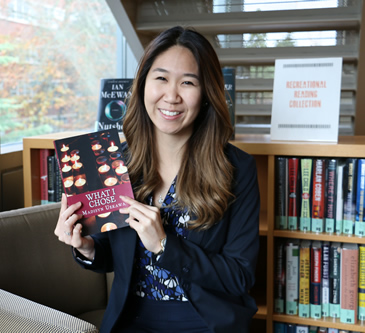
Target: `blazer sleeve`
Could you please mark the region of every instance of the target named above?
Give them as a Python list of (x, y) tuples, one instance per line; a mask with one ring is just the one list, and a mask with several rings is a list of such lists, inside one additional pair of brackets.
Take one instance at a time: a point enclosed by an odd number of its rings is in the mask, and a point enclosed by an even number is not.
[(234, 147), (231, 147), (229, 157), (235, 169), (235, 182), (233, 188), (235, 199), (226, 212), (222, 220), (206, 231), (192, 231), (190, 238), (186, 239), (168, 233), (165, 251), (156, 264), (174, 273), (179, 279), (186, 291), (193, 284), (199, 285), (201, 288), (213, 290), (219, 293), (230, 294), (236, 296), (243, 296), (253, 286), (255, 279), (255, 270), (259, 247), (259, 221), (260, 201), (256, 167), (255, 161), (253, 157)]

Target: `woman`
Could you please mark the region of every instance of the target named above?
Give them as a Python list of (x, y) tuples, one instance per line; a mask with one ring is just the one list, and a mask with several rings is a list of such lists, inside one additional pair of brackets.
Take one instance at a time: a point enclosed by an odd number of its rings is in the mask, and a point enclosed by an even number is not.
[(254, 283), (254, 274), (259, 245), (258, 227), (259, 211), (259, 196), (254, 158), (228, 143), (232, 130), (224, 93), (224, 83), (219, 61), (210, 43), (200, 34), (190, 29), (175, 27), (164, 31), (148, 46), (142, 59), (132, 89), (132, 94), (124, 124), (125, 142), (123, 148), (136, 199), (122, 197), (129, 206), (120, 212), (129, 215), (127, 221), (130, 227), (88, 237), (81, 237), (81, 225), (76, 223), (79, 218), (74, 212), (81, 204), (75, 204), (67, 208), (66, 201), (63, 197), (59, 219), (55, 232), (61, 241), (74, 247), (75, 257), (83, 267), (101, 272), (114, 271), (114, 280), (108, 305), (100, 332), (249, 332), (249, 323), (257, 308), (248, 292)]

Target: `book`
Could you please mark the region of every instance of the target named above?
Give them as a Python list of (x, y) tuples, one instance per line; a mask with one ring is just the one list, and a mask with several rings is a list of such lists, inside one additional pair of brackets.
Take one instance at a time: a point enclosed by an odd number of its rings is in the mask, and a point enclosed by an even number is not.
[(235, 75), (235, 68), (233, 67), (223, 67), (222, 70), (224, 81), (225, 94), (226, 102), (227, 103), (230, 116), (231, 123), (234, 130), (233, 134), (232, 135), (231, 140), (234, 140), (235, 136), (235, 97), (236, 91), (235, 84), (236, 80)]
[(298, 191), (299, 183), (298, 185), (299, 177), (299, 158), (290, 157), (288, 160), (288, 196), (289, 194), (288, 202), (288, 230), (298, 230)]
[(299, 317), (308, 318), (310, 317), (310, 255), (311, 241), (307, 240), (302, 240), (300, 244), (299, 263)]
[(328, 328), (328, 333), (338, 333), (338, 329), (334, 328)]
[(125, 78), (103, 78), (100, 82), (100, 91), (97, 118), (95, 129), (96, 131), (109, 130), (113, 128), (117, 129), (119, 133), (123, 133), (123, 119), (127, 111), (128, 100), (131, 94), (131, 88), (133, 83), (133, 79)]
[(286, 264), (285, 257), (285, 247), (283, 241), (278, 240), (275, 246), (275, 271), (274, 294), (274, 311), (280, 314), (284, 313), (285, 309), (285, 262)]
[(336, 191), (337, 193), (336, 183), (337, 159), (327, 159), (326, 162), (326, 176), (325, 195), (326, 199), (325, 206), (325, 232), (329, 233), (331, 234), (335, 232), (335, 228), (336, 206)]
[(296, 333), (296, 325), (294, 324), (287, 324), (287, 333)]
[(56, 188), (55, 190), (56, 183), (56, 179), (55, 168), (56, 164), (55, 160), (55, 156), (52, 154), (47, 157), (47, 166), (48, 194), (48, 202), (51, 203), (55, 203), (56, 201)]
[(286, 245), (286, 307), (286, 314), (291, 315), (298, 315), (298, 303), (299, 281), (299, 240), (289, 240)]
[(312, 176), (312, 158), (302, 158), (301, 161), (301, 197), (300, 230), (305, 232), (306, 231), (310, 231), (311, 227), (311, 192), (312, 180), (311, 182)]
[(359, 244), (359, 273), (358, 292), (358, 319), (362, 321), (365, 320), (365, 245), (361, 244), (360, 246)]
[(317, 333), (317, 327), (315, 326), (310, 326), (309, 329), (309, 333)]
[(40, 149), (39, 152), (39, 161), (40, 169), (39, 167), (40, 173), (40, 190), (41, 204), (47, 204), (48, 202), (48, 169), (47, 171), (48, 163), (48, 156), (52, 155), (52, 150), (50, 149)]
[(335, 224), (335, 228), (336, 234), (342, 234), (343, 228), (343, 209), (344, 197), (343, 199), (344, 193), (343, 184), (344, 166), (344, 162), (340, 159), (337, 166), (336, 185), (337, 192), (336, 190), (336, 209)]
[(319, 241), (313, 241), (311, 249), (311, 270), (310, 293), (310, 308), (311, 318), (320, 319), (322, 315), (321, 302), (321, 293), (322, 271), (322, 243)]
[(312, 204), (312, 209), (311, 232), (322, 233), (324, 229), (324, 222), (325, 200), (325, 159), (313, 159), (313, 182), (312, 189), (313, 187)]
[(84, 216), (79, 222), (83, 225), (83, 235), (94, 234), (128, 226), (125, 221), (127, 215), (119, 213), (119, 209), (129, 206), (119, 196), (124, 195), (132, 198), (134, 197), (124, 156), (120, 148), (121, 144), (117, 128), (113, 128), (109, 130), (101, 131), (55, 140), (54, 143), (57, 159), (57, 163), (61, 173), (64, 191), (67, 197), (68, 206), (77, 202), (82, 202), (82, 207), (75, 212)]
[(275, 198), (276, 196), (275, 205), (275, 228), (285, 230), (288, 228), (288, 185), (288, 157), (276, 157), (275, 162)]
[(307, 326), (301, 325), (297, 325), (296, 328), (296, 333), (308, 333), (309, 331), (309, 327)]
[(287, 333), (287, 324), (283, 323), (275, 322), (274, 325), (274, 333)]
[(330, 251), (329, 258), (330, 262), (329, 289), (329, 293), (330, 311), (329, 315), (333, 318), (340, 318), (340, 296), (341, 262), (341, 243), (337, 242), (332, 242), (330, 245)]
[(329, 300), (330, 284), (330, 262), (329, 258), (330, 250), (330, 246), (329, 242), (325, 241), (322, 244), (322, 274), (321, 295), (322, 317), (326, 318), (329, 316), (330, 308), (329, 304), (330, 304)]
[(358, 164), (357, 171), (358, 169), (357, 178), (357, 183), (356, 200), (355, 233), (356, 236), (364, 236), (365, 234), (364, 206), (365, 202), (364, 198), (365, 192), (365, 159), (358, 159)]
[(356, 187), (357, 183), (356, 181), (357, 167), (356, 158), (348, 158), (345, 163), (344, 172), (344, 201), (343, 216), (343, 233), (350, 235), (354, 233), (354, 229), (356, 212)]
[(341, 251), (341, 295), (340, 299), (341, 309), (340, 320), (342, 323), (353, 324), (357, 321), (358, 297), (358, 256), (359, 252), (357, 244), (349, 243), (343, 243)]

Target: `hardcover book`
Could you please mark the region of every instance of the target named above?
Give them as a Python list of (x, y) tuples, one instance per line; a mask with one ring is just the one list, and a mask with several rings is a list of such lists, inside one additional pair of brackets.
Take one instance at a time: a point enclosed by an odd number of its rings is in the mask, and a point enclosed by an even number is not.
[(336, 181), (337, 159), (328, 159), (326, 162), (326, 184), (325, 188), (326, 192), (325, 217), (325, 231), (331, 234), (335, 232), (335, 226), (336, 204), (336, 193), (337, 191), (336, 186), (337, 182)]
[(311, 241), (307, 240), (302, 240), (300, 245), (299, 264), (300, 264), (299, 269), (299, 317), (310, 318), (310, 253)]
[(115, 127), (119, 133), (123, 133), (123, 119), (126, 113), (128, 101), (130, 94), (131, 87), (133, 83), (133, 79), (111, 78), (104, 78), (106, 79), (101, 79), (98, 111), (96, 125), (96, 131), (107, 130)]
[(275, 178), (276, 184), (275, 189), (276, 193), (276, 198), (275, 202), (276, 204), (275, 211), (276, 209), (275, 218), (275, 228), (284, 230), (288, 229), (288, 197), (289, 199), (288, 192), (288, 157), (277, 157), (275, 160)]
[(298, 230), (298, 218), (299, 204), (298, 200), (299, 182), (299, 159), (290, 157), (288, 160), (288, 182), (289, 187), (288, 192), (289, 190), (288, 209), (288, 230)]
[(311, 282), (310, 291), (311, 317), (315, 319), (319, 319), (322, 317), (321, 300), (321, 293), (322, 271), (322, 245), (320, 241), (315, 241), (312, 243), (311, 254)]
[(325, 169), (326, 161), (323, 159), (314, 159), (313, 164), (313, 184), (312, 189), (313, 187), (312, 206), (312, 218), (311, 231), (314, 232), (319, 233), (323, 232), (323, 228), (325, 212)]
[(274, 307), (275, 312), (280, 314), (284, 313), (285, 309), (285, 262), (286, 264), (284, 243), (282, 241), (278, 241), (275, 248), (275, 284), (274, 295), (275, 309)]
[(289, 240), (286, 246), (286, 314), (291, 315), (298, 315), (298, 306), (299, 284), (299, 240)]
[(311, 158), (302, 158), (301, 161), (301, 197), (300, 230), (305, 232), (306, 231), (310, 231), (311, 225), (311, 196), (312, 174), (312, 162), (313, 162)]
[(358, 159), (358, 164), (357, 171), (358, 169), (357, 177), (357, 181), (356, 204), (356, 214), (355, 231), (355, 235), (358, 236), (365, 236), (365, 231), (364, 206), (365, 202), (364, 198), (365, 192), (365, 159)]
[(340, 318), (340, 289), (341, 267), (341, 244), (338, 242), (332, 242), (330, 248), (330, 254), (329, 258), (330, 262), (330, 286), (329, 293), (330, 293), (329, 297), (330, 307), (330, 316), (333, 318)]
[(121, 145), (118, 130), (116, 128), (108, 130), (102, 131), (66, 138), (54, 141), (58, 166), (60, 170), (64, 191), (67, 196), (68, 205), (81, 202), (82, 206), (76, 213), (84, 216), (80, 221), (83, 226), (83, 235), (93, 234), (128, 226), (125, 220), (127, 216), (119, 213), (119, 209), (129, 206), (121, 199), (121, 195), (127, 196), (133, 198), (133, 193), (125, 160), (120, 147)]

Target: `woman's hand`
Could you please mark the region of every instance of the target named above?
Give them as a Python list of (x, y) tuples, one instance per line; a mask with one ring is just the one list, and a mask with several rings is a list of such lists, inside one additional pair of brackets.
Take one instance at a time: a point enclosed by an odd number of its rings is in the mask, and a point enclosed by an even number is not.
[(125, 196), (121, 196), (121, 199), (130, 206), (129, 207), (120, 209), (120, 213), (125, 214), (129, 214), (129, 218), (125, 220), (130, 226), (133, 229), (137, 232), (142, 242), (146, 249), (154, 253), (158, 253), (161, 249), (161, 239), (165, 238), (166, 234), (163, 227), (159, 208), (143, 204), (135, 200)]
[(82, 255), (91, 260), (94, 258), (94, 243), (93, 239), (89, 236), (83, 237), (81, 236), (82, 228), (82, 224), (77, 222), (82, 216), (75, 213), (81, 206), (81, 202), (76, 203), (67, 208), (67, 202), (66, 195), (62, 193), (61, 208), (58, 221), (54, 232), (60, 241), (66, 244), (70, 245), (78, 250)]

